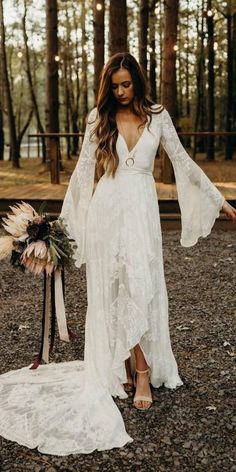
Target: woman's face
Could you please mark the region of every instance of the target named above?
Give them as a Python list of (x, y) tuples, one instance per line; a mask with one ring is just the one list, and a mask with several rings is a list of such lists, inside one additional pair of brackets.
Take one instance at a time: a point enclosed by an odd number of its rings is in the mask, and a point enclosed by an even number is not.
[(113, 94), (115, 98), (119, 103), (122, 106), (126, 106), (130, 104), (133, 100), (134, 96), (134, 89), (132, 79), (130, 74), (128, 70), (124, 68), (120, 68), (120, 69), (112, 74), (111, 81), (111, 86)]

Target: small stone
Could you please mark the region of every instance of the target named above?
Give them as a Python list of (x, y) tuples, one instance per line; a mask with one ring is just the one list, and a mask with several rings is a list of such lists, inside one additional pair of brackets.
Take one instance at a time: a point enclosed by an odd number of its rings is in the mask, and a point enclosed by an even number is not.
[(157, 444), (152, 442), (151, 441), (148, 445), (148, 450), (155, 450), (157, 446)]
[(131, 452), (127, 454), (127, 458), (130, 459), (132, 459), (134, 456), (135, 455)]
[(201, 458), (205, 457), (207, 454), (207, 450), (206, 449), (202, 449), (198, 454), (198, 457)]
[(141, 454), (142, 453), (142, 449), (140, 447), (136, 448), (136, 452), (135, 450), (136, 454)]
[(165, 436), (161, 439), (161, 443), (162, 442), (167, 445), (172, 445), (172, 443), (169, 437)]
[(226, 427), (229, 431), (233, 431), (234, 427), (233, 425), (228, 423), (227, 425), (226, 423)]
[(192, 443), (191, 441), (188, 441), (183, 444), (183, 448), (188, 449), (191, 447)]
[(173, 441), (174, 444), (179, 444), (180, 443), (180, 439), (178, 438), (174, 438)]
[(230, 374), (229, 373), (229, 371), (225, 371), (224, 370), (220, 371), (220, 373), (222, 376)]

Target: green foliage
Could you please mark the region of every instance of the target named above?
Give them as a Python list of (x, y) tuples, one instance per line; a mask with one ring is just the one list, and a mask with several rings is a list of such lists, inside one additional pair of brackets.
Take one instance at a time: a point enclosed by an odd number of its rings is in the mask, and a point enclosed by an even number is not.
[[(189, 105), (192, 117), (195, 113), (197, 96), (197, 84), (198, 64), (201, 57), (203, 61), (202, 75), (204, 94), (207, 88), (207, 62), (206, 53), (207, 43), (206, 20), (206, 11), (202, 8), (203, 0), (180, 0), (180, 4), (177, 61), (177, 85), (179, 109), (179, 116), (185, 116)], [(82, 73), (82, 32), (81, 23), (82, 1), (75, 2), (71, 0), (59, 0), (59, 40), (60, 44), (59, 61), (60, 96), (60, 125), (61, 131), (73, 131), (73, 118), (80, 124), (84, 118), (80, 113)], [(22, 29), (22, 19), (24, 12), (24, 0), (8, 0), (4, 3), (5, 9), (6, 37), (8, 62), (15, 113), (18, 131), (22, 128), (32, 106), (25, 64), (25, 53)], [(26, 0), (27, 11), (26, 20), (30, 59), (34, 88), (37, 98), (42, 123), (45, 127), (46, 48), (45, 4), (43, 0)], [(215, 33), (215, 94), (217, 101), (216, 128), (224, 128), (225, 124), (223, 113), (226, 102), (226, 91), (225, 82), (227, 78), (227, 33), (226, 14), (233, 14), (234, 2), (230, 0), (226, 1), (214, 0), (214, 6), (213, 10)], [(92, 1), (86, 1), (86, 43), (84, 47), (86, 51), (88, 83), (88, 95), (89, 109), (94, 105), (93, 86), (93, 22)], [(138, 56), (139, 0), (127, 0), (127, 8), (130, 52)], [(163, 37), (164, 5), (163, 0), (156, 2), (156, 55), (157, 65), (156, 69), (158, 92), (160, 88), (160, 79)], [(108, 55), (108, 12), (109, 0), (107, 6), (105, 16), (105, 40), (106, 60)], [(0, 85), (0, 100), (6, 113), (6, 106), (2, 85)], [(7, 116), (5, 112), (4, 120), (6, 136), (5, 141), (9, 142), (7, 122)], [(37, 131), (34, 117), (29, 132)], [(148, 61), (150, 57), (150, 48), (148, 48)], [(203, 50), (201, 46), (201, 38), (203, 42)]]

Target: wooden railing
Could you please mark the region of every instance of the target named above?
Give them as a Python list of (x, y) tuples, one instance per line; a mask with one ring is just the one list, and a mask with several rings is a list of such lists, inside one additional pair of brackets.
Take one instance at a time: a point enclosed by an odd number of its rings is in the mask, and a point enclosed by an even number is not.
[[(28, 149), (27, 154), (29, 159), (30, 155), (30, 142), (31, 138), (37, 138), (37, 144), (39, 156), (40, 156), (40, 150), (39, 139), (44, 138), (47, 140), (47, 149), (49, 150), (50, 158), (51, 183), (60, 184), (60, 169), (59, 152), (59, 148), (58, 143), (60, 138), (72, 138), (74, 137), (83, 138), (84, 133), (73, 133), (63, 132), (61, 133), (36, 133), (28, 134)], [(207, 131), (183, 131), (178, 133), (179, 136), (183, 136), (196, 137), (200, 136), (205, 137), (219, 137), (217, 136), (226, 137), (231, 137), (236, 136), (236, 131), (232, 132), (222, 131), (213, 131), (215, 132)]]

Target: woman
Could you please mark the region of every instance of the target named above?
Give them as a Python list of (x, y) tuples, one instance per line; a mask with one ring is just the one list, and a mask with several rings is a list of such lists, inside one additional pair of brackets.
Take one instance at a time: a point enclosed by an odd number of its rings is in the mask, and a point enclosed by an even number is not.
[[(208, 236), (221, 208), (235, 223), (236, 210), (228, 204), (202, 171), (190, 158), (182, 147), (168, 113), (162, 106), (155, 105), (147, 98), (145, 80), (137, 61), (129, 53), (119, 53), (112, 57), (104, 68), (101, 80), (96, 109), (90, 113), (80, 157), (70, 181), (61, 212), (70, 234), (77, 244), (75, 262), (78, 267), (86, 263), (88, 305), (86, 318), (85, 351), (85, 361), (42, 366), (35, 372), (26, 368), (0, 376), (0, 409), (1, 415), (0, 434), (29, 447), (37, 447), (41, 452), (62, 455), (73, 453), (88, 453), (95, 449), (102, 450), (122, 446), (132, 440), (125, 430), (123, 420), (112, 398), (117, 396), (125, 399), (134, 389), (130, 361), (132, 352), (136, 366), (134, 407), (143, 410), (150, 408), (152, 401), (149, 380), (154, 387), (162, 385), (174, 389), (182, 384), (171, 348), (168, 325), (168, 303), (164, 274), (160, 222), (153, 171), (155, 155), (160, 141), (168, 153), (174, 168), (182, 217), (182, 231), (181, 242), (184, 247), (194, 245), (200, 236)], [(93, 194), (95, 169), (99, 180)], [(7, 401), (9, 394), (13, 403), (13, 408), (9, 408)]]

